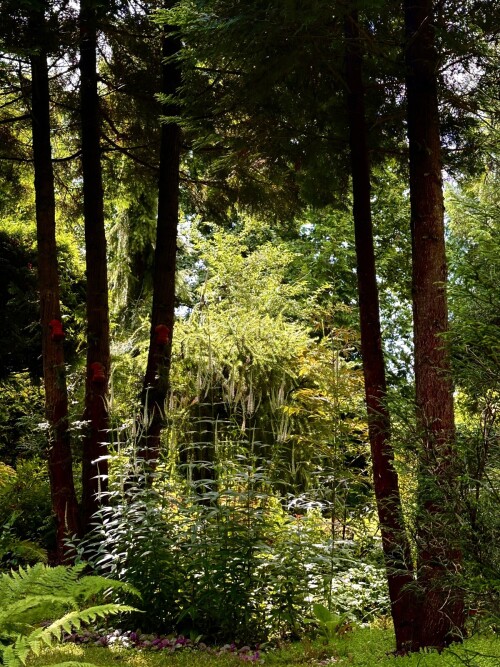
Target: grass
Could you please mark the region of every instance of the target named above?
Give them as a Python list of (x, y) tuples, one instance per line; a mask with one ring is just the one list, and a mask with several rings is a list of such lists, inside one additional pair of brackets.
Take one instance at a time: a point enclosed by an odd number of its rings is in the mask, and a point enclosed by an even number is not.
[[(434, 652), (423, 652), (406, 657), (394, 657), (389, 654), (393, 648), (393, 638), (390, 630), (362, 628), (338, 637), (328, 644), (320, 640), (304, 640), (263, 651), (260, 662), (249, 663), (273, 667), (313, 667), (338, 665), (348, 667), (432, 667), (500, 667), (500, 642), (498, 636), (477, 636), (467, 640), (463, 645), (455, 645), (441, 654)], [(242, 658), (230, 653), (217, 655), (204, 651), (182, 649), (173, 653), (140, 651), (68, 644), (48, 651), (36, 659), (30, 660), (29, 667), (41, 667), (71, 660), (92, 663), (98, 667), (114, 667), (118, 665), (125, 667), (242, 667), (246, 663)]]
[[(459, 645), (455, 645), (441, 654), (429, 651), (402, 658), (389, 655), (395, 645), (390, 630), (362, 628), (335, 638), (328, 644), (321, 640), (305, 640), (262, 651), (261, 661), (250, 664), (262, 664), (271, 667), (306, 667), (339, 665), (365, 667), (460, 667), (498, 667), (500, 663), (500, 639), (494, 635), (478, 635)], [(182, 649), (173, 653), (107, 648), (68, 644), (46, 651), (39, 657), (29, 661), (29, 667), (39, 667), (67, 661), (90, 662), (99, 667), (115, 667), (120, 664), (126, 667), (242, 667), (246, 661), (233, 653), (216, 654), (204, 651)]]

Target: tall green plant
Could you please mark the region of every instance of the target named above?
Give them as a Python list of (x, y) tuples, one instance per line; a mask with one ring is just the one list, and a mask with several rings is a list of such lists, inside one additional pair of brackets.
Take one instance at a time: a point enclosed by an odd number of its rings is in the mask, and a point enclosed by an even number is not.
[[(283, 635), (300, 635), (314, 602), (323, 602), (352, 616), (369, 616), (381, 607), (383, 572), (375, 568), (353, 572), (357, 562), (352, 549), (332, 540), (331, 520), (323, 517), (319, 508), (314, 511), (301, 504), (301, 515), (294, 515), (284, 499), (275, 494), (266, 468), (249, 455), (240, 454), (210, 465), (218, 467), (213, 476), (187, 481), (184, 475), (158, 467), (152, 487), (146, 489), (142, 483), (145, 472), (140, 461), (136, 461), (133, 468), (120, 469), (120, 461), (113, 461), (109, 496), (95, 519), (93, 532), (81, 547), (84, 555), (99, 572), (128, 582), (140, 590), (146, 612), (140, 619), (131, 618), (132, 624), (163, 632), (197, 633), (219, 641), (255, 641)], [(347, 576), (346, 586), (341, 582)]]
[[(184, 533), (181, 529), (183, 518), (181, 511), (181, 487), (175, 488), (167, 482), (159, 487), (157, 483), (151, 487), (143, 484), (146, 476), (142, 461), (122, 467), (114, 461), (109, 491), (102, 499), (102, 507), (93, 519), (93, 529), (85, 541), (78, 547), (82, 555), (101, 574), (124, 581), (140, 590), (146, 613), (139, 619), (132, 617), (135, 624), (143, 623), (148, 630), (161, 630), (174, 627), (181, 605), (179, 598), (184, 576)], [(189, 512), (190, 506), (187, 502), (183, 512)], [(151, 475), (156, 480), (162, 473)]]
[(272, 461), (268, 469), (276, 490), (297, 493), (315, 485), (320, 454), (325, 468), (342, 461), (345, 451), (353, 460), (366, 443), (365, 423), (362, 417), (362, 375), (350, 360), (355, 354), (356, 339), (352, 331), (338, 329), (339, 323), (349, 315), (347, 307), (324, 309), (318, 314), (322, 294), (309, 292), (311, 281), (305, 277), (304, 261), (288, 242), (274, 240), (269, 225), (252, 219), (240, 219), (232, 232), (217, 230), (207, 240), (193, 224), (186, 246), (193, 254), (191, 274), (188, 281), (195, 285), (193, 297), (194, 305), (188, 316), (177, 322), (173, 353), (172, 386), (169, 408), (170, 426), (166, 439), (175, 457), (178, 453), (187, 470), (196, 471), (196, 461), (206, 461), (210, 464), (238, 453), (252, 453), (263, 461)]

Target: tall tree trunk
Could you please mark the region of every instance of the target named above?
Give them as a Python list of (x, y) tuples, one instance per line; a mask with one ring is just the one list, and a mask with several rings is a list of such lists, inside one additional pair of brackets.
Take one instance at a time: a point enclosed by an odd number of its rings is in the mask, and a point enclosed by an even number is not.
[(407, 89), (412, 247), (412, 273), (416, 396), (417, 418), (423, 441), (422, 461), (420, 475), (420, 508), (418, 544), (418, 578), (422, 596), (418, 632), (420, 645), (442, 647), (461, 636), (463, 628), (463, 603), (460, 595), (450, 587), (449, 579), (460, 565), (461, 557), (459, 548), (453, 545), (453, 488), (455, 471), (453, 391), (448, 354), (441, 335), (448, 330), (446, 286), (447, 274), (445, 250), (441, 152), (437, 86), (438, 57), (435, 47), (432, 0), (405, 0)]
[[(69, 555), (64, 544), (65, 537), (79, 532), (78, 508), (73, 479), (72, 460), (68, 427), (68, 404), (61, 318), (55, 225), (55, 210), (54, 179), (51, 152), (49, 83), (46, 52), (42, 48), (30, 57), (32, 80), (32, 125), (38, 256), (38, 273), (42, 335), (42, 350), (46, 416), (49, 426), (49, 442), (48, 461), (51, 489), (52, 506), (57, 522), (57, 560), (61, 563)], [(31, 21), (34, 34), (43, 39), (45, 26), (43, 10), (33, 15)]]
[(84, 532), (88, 529), (91, 516), (99, 508), (99, 492), (105, 491), (108, 467), (106, 460), (109, 424), (107, 399), (110, 364), (107, 264), (100, 144), (101, 126), (97, 82), (97, 15), (94, 0), (80, 0), (80, 61), (81, 83), (81, 130), (86, 261), (87, 299), (87, 363), (85, 413), (88, 427), (84, 442), (82, 469), (82, 527)]
[(385, 367), (381, 337), (378, 290), (376, 276), (370, 195), (370, 170), (365, 113), (364, 90), (362, 75), (362, 53), (357, 11), (352, 11), (345, 20), (346, 56), (346, 76), (353, 197), (353, 214), (354, 218), (362, 353), (366, 400), (375, 492), (388, 580), (392, 616), (396, 635), (397, 650), (403, 652), (413, 650), (414, 610), (414, 581), (410, 547), (403, 520), (397, 473), (394, 467), (394, 456), (390, 441), (391, 437), (390, 418), (386, 402), (386, 386)]
[[(161, 129), (160, 160), (160, 168), (158, 188), (158, 209), (153, 281), (153, 299), (151, 321), (150, 344), (142, 394), (142, 406), (144, 414), (143, 436), (140, 440), (140, 454), (148, 462), (150, 470), (154, 469), (160, 450), (160, 436), (164, 421), (165, 402), (168, 394), (172, 338), (174, 323), (176, 261), (177, 241), (181, 130), (175, 122), (164, 122)], [(180, 72), (175, 62), (168, 60), (162, 65), (162, 94), (170, 96), (175, 95), (180, 85)], [(164, 26), (165, 35), (162, 42), (162, 53), (164, 59), (172, 58), (180, 49), (180, 41), (175, 37), (168, 34), (172, 27)], [(162, 111), (165, 116), (175, 115), (179, 110), (171, 103), (164, 103)], [(167, 8), (173, 3), (165, 2)]]

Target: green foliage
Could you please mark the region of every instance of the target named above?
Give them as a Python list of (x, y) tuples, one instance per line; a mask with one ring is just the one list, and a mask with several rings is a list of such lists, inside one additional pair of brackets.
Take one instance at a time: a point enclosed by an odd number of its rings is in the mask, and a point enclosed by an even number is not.
[[(281, 384), (285, 393), (295, 378), (294, 360), (308, 344), (305, 330), (291, 320), (286, 310), (295, 307), (293, 299), (301, 290), (301, 286), (287, 286), (282, 280), (283, 264), (288, 259), (283, 248), (269, 246), (251, 254), (248, 259), (241, 255), (245, 248), (226, 242), (225, 247), (219, 249), (217, 257), (208, 258), (213, 269), (200, 291), (200, 300), (187, 323), (178, 323), (177, 336), (181, 353), (188, 363), (197, 362), (198, 370), (193, 394), (202, 402), (210, 392), (221, 392), (221, 400), (240, 413), (242, 419), (253, 414), (255, 407), (263, 400), (266, 389), (271, 386), (277, 392)], [(219, 268), (225, 265), (234, 269), (218, 273)], [(194, 395), (186, 392), (185, 399), (192, 400)]]
[(38, 544), (42, 552), (53, 550), (55, 535), (55, 528), (52, 513), (50, 494), (50, 486), (45, 462), (38, 458), (31, 459), (18, 459), (16, 466), (0, 486), (0, 515), (6, 517), (15, 516), (15, 522), (11, 522), (8, 532), (11, 538), (17, 541)]
[(33, 455), (40, 455), (46, 445), (46, 436), (40, 427), (45, 421), (43, 394), (43, 390), (38, 380), (34, 380), (27, 372), (11, 373), (8, 378), (0, 380), (0, 390), (2, 394), (2, 400), (0, 404), (0, 457), (13, 466), (19, 456)]
[[(344, 568), (337, 567), (331, 579), (330, 605), (339, 618), (344, 618), (351, 622), (356, 621), (367, 623), (371, 622), (380, 617), (390, 613), (390, 607), (384, 568), (379, 564), (371, 564), (367, 562), (359, 562), (359, 557), (351, 558), (355, 562), (344, 564)], [(365, 553), (362, 560), (366, 561), (370, 559), (370, 554)], [(381, 555), (379, 550), (375, 550), (372, 556)]]
[(8, 465), (1, 461), (0, 462), (0, 489), (2, 489), (9, 485), (15, 477), (16, 473), (14, 469)]
[(345, 615), (340, 616), (332, 612), (326, 607), (319, 603), (315, 603), (312, 608), (315, 619), (322, 633), (327, 641), (329, 641), (337, 634), (341, 631), (347, 620)]
[(38, 313), (36, 263), (36, 253), (33, 236), (23, 231), (4, 230), (0, 227), (0, 378), (4, 378), (9, 372), (28, 370), (36, 376), (42, 374), (39, 359), (39, 352), (41, 341), (37, 326)]
[(448, 193), (448, 205), (452, 222), (450, 239), (451, 261), (451, 277), (450, 296), (452, 315), (451, 343), (454, 354), (454, 372), (462, 387), (470, 393), (471, 399), (475, 395), (484, 396), (487, 390), (498, 392), (498, 372), (500, 341), (498, 330), (498, 301), (497, 288), (500, 272), (498, 233), (500, 226), (498, 186), (498, 177), (493, 173), (486, 173), (478, 180)]
[(5, 667), (22, 667), (31, 655), (38, 655), (44, 647), (50, 646), (56, 641), (60, 641), (64, 632), (70, 632), (74, 629), (79, 629), (83, 623), (95, 622), (96, 619), (135, 610), (131, 607), (111, 603), (96, 603), (97, 597), (106, 591), (127, 588), (130, 593), (134, 593), (133, 589), (125, 584), (94, 576), (82, 576), (85, 564), (71, 567), (60, 566), (53, 568), (39, 563), (34, 566), (0, 575), (0, 658)]
[[(39, 310), (37, 284), (36, 232), (31, 226), (8, 220), (0, 220), (0, 379), (5, 378), (10, 373), (21, 373), (27, 370), (33, 378), (37, 379), (42, 376), (41, 353), (41, 334), (39, 326)], [(63, 235), (58, 238), (58, 255), (61, 291), (62, 314), (66, 337), (65, 350), (69, 361), (74, 357), (82, 330), (81, 313), (85, 297), (83, 288), (82, 271), (73, 237)]]
[[(491, 411), (486, 406), (482, 413), (460, 423), (458, 443), (462, 466), (462, 473), (459, 486), (456, 492), (461, 510), (459, 521), (464, 557), (464, 565), (460, 578), (460, 585), (466, 592), (468, 605), (475, 621), (481, 628), (485, 623), (497, 627), (500, 620), (500, 519), (498, 511), (500, 499), (498, 492), (500, 477), (500, 453), (496, 444), (498, 437), (498, 427)], [(465, 401), (460, 401), (458, 405), (463, 409)]]
[(139, 313), (144, 314), (149, 310), (152, 291), (151, 277), (152, 273), (156, 216), (156, 197), (153, 183), (147, 183), (147, 189), (144, 185), (144, 178), (137, 182), (129, 182), (132, 177), (128, 174), (132, 167), (119, 160), (119, 176), (116, 181), (118, 191), (112, 201), (113, 212), (109, 215), (114, 219), (109, 231), (110, 247), (110, 257), (109, 266), (110, 270), (111, 302), (112, 309), (120, 319), (125, 320), (127, 325), (133, 324)]
[(34, 542), (21, 539), (15, 534), (14, 525), (20, 513), (14, 511), (7, 520), (0, 525), (0, 570), (8, 570), (19, 565), (20, 563), (47, 562), (47, 552)]
[[(277, 240), (267, 224), (251, 218), (239, 218), (231, 231), (214, 230), (207, 240), (194, 225), (186, 236), (186, 247), (192, 255), (191, 270), (185, 280), (193, 286), (192, 308), (186, 317), (177, 321), (173, 346), (172, 393), (169, 403), (169, 429), (165, 437), (173, 459), (180, 451), (180, 461), (188, 465), (203, 460), (214, 463), (235, 453), (250, 451), (270, 464), (270, 475), (282, 491), (297, 493), (315, 485), (321, 456), (325, 470), (336, 466), (344, 470), (343, 461), (350, 457), (353, 461), (366, 447), (361, 372), (350, 360), (355, 348), (355, 334), (337, 323), (351, 317), (350, 307), (319, 306), (326, 296), (319, 290), (311, 295), (310, 286), (315, 284), (306, 267), (307, 259), (299, 255), (296, 244)], [(356, 423), (355, 427), (345, 419), (347, 413)]]
[(454, 378), (457, 386), (458, 428), (458, 443), (461, 460), (461, 474), (460, 485), (456, 491), (461, 509), (460, 522), (465, 560), (462, 584), (469, 595), (470, 605), (476, 618), (489, 617), (496, 625), (500, 616), (500, 523), (498, 513), (499, 496), (498, 491), (500, 464), (498, 413), (500, 406), (500, 352), (498, 283), (500, 272), (498, 232), (500, 228), (498, 185), (498, 171), (488, 168), (480, 177), (448, 190), (448, 205), (450, 218), (451, 280), (450, 293), (452, 325), (448, 343), (452, 349)]
[(276, 456), (277, 477), (282, 484), (281, 488), (291, 490), (295, 493), (317, 485), (320, 498), (330, 504), (332, 517), (346, 524), (352, 510), (366, 502), (370, 490), (367, 462), (367, 436), (362, 395), (362, 375), (355, 362), (346, 361), (354, 349), (353, 332), (347, 329), (334, 329), (305, 351), (299, 360), (299, 386), (291, 393), (282, 408), (286, 421), (285, 439)]
[[(209, 639), (252, 641), (283, 635), (302, 635), (304, 622), (314, 601), (328, 601), (333, 608), (363, 620), (387, 609), (383, 570), (358, 564), (350, 545), (332, 540), (330, 519), (324, 519), (319, 510), (303, 505), (302, 514), (295, 515), (285, 510), (273, 491), (265, 469), (250, 458), (240, 455), (205, 468), (205, 477), (189, 482), (158, 471), (153, 488), (145, 488), (140, 480), (145, 478), (139, 460), (135, 469), (126, 468), (120, 473), (115, 461), (111, 477), (113, 481), (106, 503), (96, 517), (93, 533), (79, 548), (99, 572), (130, 583), (140, 590), (146, 612), (143, 618), (131, 620), (145, 629), (200, 634)], [(296, 502), (294, 512), (301, 508)]]
[[(180, 3), (160, 17), (170, 25), (179, 26), (183, 42), (181, 61), (184, 82), (180, 92), (181, 115), (178, 119), (194, 146), (194, 159), (188, 161), (189, 171), (201, 175), (207, 185), (200, 192), (212, 217), (226, 214), (235, 203), (262, 210), (272, 210), (273, 216), (288, 221), (301, 198), (319, 205), (331, 202), (346, 184), (346, 145), (337, 137), (345, 128), (339, 71), (333, 66), (318, 69), (318, 51), (332, 64), (341, 61), (338, 26), (331, 22), (331, 11), (319, 3), (296, 6), (290, 12), (290, 2), (282, 1), (266, 6), (258, 2), (251, 3), (216, 1), (200, 7), (195, 3)], [(237, 52), (232, 46), (239, 43)]]
[[(308, 289), (313, 281), (295, 244), (279, 240), (265, 222), (239, 216), (230, 232), (189, 222), (180, 229), (185, 251), (183, 278), (191, 293), (189, 310), (176, 323), (164, 456), (152, 489), (143, 487), (144, 473), (134, 451), (135, 433), (110, 466), (111, 487), (88, 543), (82, 545), (84, 557), (100, 570), (140, 588), (147, 612), (136, 621), (145, 629), (190, 631), (221, 639), (250, 639), (300, 633), (313, 601), (326, 601), (332, 608), (364, 620), (387, 606), (382, 571), (374, 566), (368, 580), (350, 545), (338, 540), (352, 538), (354, 525), (371, 504), (361, 373), (354, 360), (356, 338), (350, 329), (337, 329), (337, 320), (350, 320), (349, 306), (317, 308), (320, 299)], [(118, 358), (115, 373), (116, 387), (126, 382), (125, 392), (132, 386), (146, 348), (140, 337), (146, 323), (123, 343), (123, 351), (133, 349), (140, 354)], [(289, 493), (309, 492), (292, 505)], [(119, 429), (119, 442), (127, 443), (127, 430)], [(129, 456), (131, 468), (120, 467)], [(320, 319), (331, 316), (322, 329)], [(311, 321), (317, 337), (310, 337)]]

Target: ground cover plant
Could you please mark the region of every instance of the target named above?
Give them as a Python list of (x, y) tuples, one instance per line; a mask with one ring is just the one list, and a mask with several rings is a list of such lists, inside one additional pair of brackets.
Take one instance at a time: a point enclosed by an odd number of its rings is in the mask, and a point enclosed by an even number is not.
[(467, 640), (461, 645), (453, 645), (442, 653), (428, 650), (407, 657), (395, 656), (392, 651), (394, 640), (392, 631), (380, 628), (351, 628), (348, 632), (338, 634), (327, 643), (322, 639), (307, 639), (300, 642), (264, 646), (257, 652), (254, 648), (242, 646), (198, 647), (135, 650), (120, 648), (118, 642), (112, 649), (95, 646), (68, 644), (61, 648), (46, 651), (44, 655), (29, 661), (30, 666), (52, 665), (63, 660), (83, 660), (91, 662), (99, 667), (109, 667), (118, 663), (131, 667), (237, 667), (245, 664), (266, 665), (273, 667), (318, 667), (338, 664), (348, 666), (371, 667), (457, 667), (462, 664), (471, 667), (496, 667), (500, 658), (500, 645), (497, 638), (486, 635), (479, 635)]

